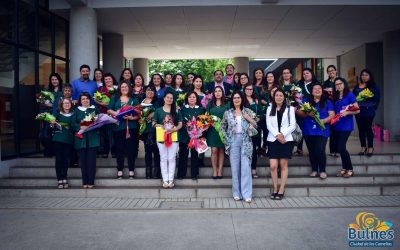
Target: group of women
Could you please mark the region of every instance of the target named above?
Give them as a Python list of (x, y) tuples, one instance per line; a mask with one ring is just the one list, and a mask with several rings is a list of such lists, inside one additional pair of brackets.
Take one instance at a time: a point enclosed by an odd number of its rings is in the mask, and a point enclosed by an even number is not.
[[(143, 76), (139, 74), (133, 75), (130, 69), (123, 69), (118, 85), (112, 74), (96, 69), (93, 80), (98, 83), (98, 91), (108, 95), (110, 99), (109, 103), (94, 102), (89, 93), (81, 93), (75, 108), (70, 98), (70, 90), (62, 91), (62, 81), (56, 73), (50, 76), (50, 87), (63, 95), (58, 104), (57, 120), (70, 124), (70, 129), (55, 132), (53, 138), (56, 154), (56, 166), (59, 189), (68, 187), (67, 177), (68, 157), (71, 153), (73, 144), (80, 154), (83, 188), (93, 188), (98, 147), (102, 144), (102, 155), (107, 158), (110, 152), (116, 156), (117, 164), (117, 179), (123, 179), (124, 157), (128, 157), (129, 178), (135, 178), (135, 161), (138, 153), (140, 140), (144, 142), (146, 169), (146, 178), (162, 178), (162, 188), (173, 188), (175, 175), (176, 164), (178, 164), (177, 179), (186, 178), (189, 152), (191, 164), (191, 176), (194, 181), (199, 177), (199, 167), (203, 164), (200, 156), (196, 150), (187, 147), (190, 140), (187, 129), (188, 122), (193, 118), (206, 112), (221, 119), (220, 132), (211, 126), (204, 134), (211, 149), (212, 179), (223, 179), (223, 167), (225, 155), (229, 156), (232, 174), (232, 193), (234, 200), (252, 201), (252, 178), (258, 178), (256, 169), (258, 155), (268, 155), (273, 188), (271, 199), (280, 199), (284, 198), (285, 186), (288, 176), (288, 161), (291, 157), (294, 146), (298, 147), (295, 153), (302, 155), (302, 139), (294, 143), (292, 134), (296, 129), (296, 122), (300, 127), (308, 149), (311, 168), (310, 177), (327, 178), (325, 148), (329, 137), (331, 138), (330, 149), (332, 155), (340, 154), (342, 161), (342, 168), (336, 176), (349, 178), (354, 175), (352, 164), (346, 146), (347, 141), (353, 128), (353, 115), (356, 115), (361, 145), (360, 155), (373, 156), (373, 136), (371, 126), (375, 111), (379, 103), (379, 90), (370, 71), (366, 69), (361, 71), (360, 82), (353, 92), (349, 90), (346, 80), (337, 76), (335, 66), (331, 65), (327, 68), (330, 78), (322, 84), (317, 81), (312, 70), (308, 68), (303, 69), (301, 81), (295, 82), (289, 69), (284, 69), (279, 79), (271, 72), (264, 74), (264, 70), (260, 68), (254, 70), (252, 79), (245, 73), (236, 73), (231, 84), (231, 94), (226, 96), (225, 85), (218, 86), (212, 81), (213, 88), (208, 88), (201, 77), (191, 73), (189, 82), (185, 83), (185, 76), (181, 74), (153, 74), (149, 84), (145, 86)], [(131, 115), (123, 117), (125, 121), (117, 125), (110, 125), (85, 133), (82, 139), (74, 138), (73, 133), (87, 128), (79, 124), (89, 112), (106, 113), (114, 117), (120, 109), (126, 105), (135, 106), (140, 105), (151, 110), (145, 119)], [(171, 136), (173, 142), (169, 143), (157, 139), (156, 131), (159, 127)], [(355, 101), (357, 94), (367, 88), (375, 95), (360, 102)], [(307, 112), (302, 109), (301, 105), (308, 102), (318, 112)], [(146, 130), (139, 136), (138, 131), (139, 125), (146, 122)], [(205, 107), (201, 101), (208, 93), (212, 96)], [(336, 113), (340, 118), (334, 125), (329, 126)], [(281, 178), (280, 187), (278, 183), (278, 168), (280, 168)], [(317, 115), (324, 126), (320, 126), (316, 120)], [(184, 100), (176, 101), (183, 98), (181, 94), (185, 94)], [(356, 108), (348, 110), (350, 105)]]

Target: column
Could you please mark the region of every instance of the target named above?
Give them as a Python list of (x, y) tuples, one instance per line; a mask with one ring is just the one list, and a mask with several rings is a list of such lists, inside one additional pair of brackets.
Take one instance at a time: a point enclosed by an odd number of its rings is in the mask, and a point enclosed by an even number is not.
[(134, 74), (136, 74), (138, 73), (142, 74), (145, 80), (145, 85), (147, 85), (149, 81), (149, 74), (148, 59), (146, 58), (135, 58), (133, 61), (133, 68)]
[(397, 30), (384, 33), (383, 44), (383, 63), (384, 85), (384, 89), (382, 93), (380, 105), (383, 105), (384, 113), (384, 127), (390, 130), (390, 141), (400, 141), (400, 112), (398, 112), (398, 108), (400, 105), (400, 99), (399, 97), (400, 89), (398, 72), (400, 67), (400, 30)]
[(106, 33), (102, 35), (103, 40), (103, 68), (104, 72), (112, 73), (115, 76), (119, 76), (122, 70), (124, 61), (123, 54), (123, 36), (119, 34), (113, 33)]
[(92, 78), (94, 69), (98, 66), (98, 45), (97, 22), (97, 16), (95, 11), (93, 8), (85, 7), (77, 7), (79, 6), (70, 8), (70, 36), (69, 40), (70, 56), (70, 78), (71, 82), (80, 76), (79, 69), (82, 64), (88, 64), (91, 68), (91, 74), (90, 78)]
[(244, 73), (250, 74), (249, 73), (249, 58), (247, 57), (235, 57), (234, 60), (235, 72)]

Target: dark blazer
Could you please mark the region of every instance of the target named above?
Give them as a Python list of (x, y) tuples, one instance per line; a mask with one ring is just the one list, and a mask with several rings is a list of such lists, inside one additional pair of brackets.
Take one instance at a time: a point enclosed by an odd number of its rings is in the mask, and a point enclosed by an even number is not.
[[(223, 82), (223, 84), (225, 92), (225, 96), (227, 97), (231, 95), (233, 91), (233, 87), (229, 83)], [(215, 89), (215, 82), (213, 81), (214, 82), (210, 82), (206, 84), (206, 92), (209, 93), (213, 93)]]

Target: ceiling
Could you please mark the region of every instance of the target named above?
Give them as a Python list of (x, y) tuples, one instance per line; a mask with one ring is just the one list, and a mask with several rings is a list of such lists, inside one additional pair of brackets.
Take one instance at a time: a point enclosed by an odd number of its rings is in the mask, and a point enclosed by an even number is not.
[(124, 54), (125, 58), (180, 59), (228, 58), (243, 56), (253, 58), (278, 58), (335, 57), (359, 46), (364, 43), (382, 41), (384, 32), (400, 29), (400, 5), (348, 6), (339, 5), (329, 6), (324, 6), (253, 5), (249, 6), (241, 5), (234, 6), (140, 7), (110, 8), (96, 8), (99, 34), (111, 32), (122, 34), (124, 38)]

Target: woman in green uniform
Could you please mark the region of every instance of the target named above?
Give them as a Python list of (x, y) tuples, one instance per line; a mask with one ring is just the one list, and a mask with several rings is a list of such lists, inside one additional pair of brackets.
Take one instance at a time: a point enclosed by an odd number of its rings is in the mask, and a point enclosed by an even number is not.
[[(97, 150), (100, 144), (99, 128), (91, 131), (83, 133), (82, 138), (80, 139), (75, 137), (74, 144), (76, 150), (78, 151), (82, 176), (82, 180), (83, 188), (93, 188), (95, 179), (96, 169), (96, 156)], [(71, 126), (74, 132), (78, 132), (80, 130), (86, 130), (88, 126), (81, 126), (81, 121), (85, 119), (86, 116), (92, 114), (92, 113), (99, 114), (99, 110), (93, 105), (91, 105), (91, 95), (87, 92), (82, 92), (79, 97), (78, 106), (76, 109), (72, 118), (72, 122)]]
[[(137, 156), (138, 150), (138, 141), (137, 134), (138, 122), (139, 116), (129, 115), (125, 116), (123, 121), (119, 123), (119, 125), (114, 127), (114, 137), (116, 153), (117, 167), (117, 179), (122, 179), (123, 177), (124, 159), (126, 154), (128, 160), (129, 174), (129, 178), (132, 179), (134, 178), (134, 174), (135, 162)], [(132, 88), (130, 84), (124, 81), (119, 84), (117, 94), (112, 97), (109, 103), (107, 113), (111, 115), (116, 116), (121, 108), (125, 106), (137, 106), (139, 103), (138, 99), (132, 96)]]
[[(72, 112), (72, 101), (69, 99), (63, 99), (59, 104), (59, 112), (55, 116), (57, 121), (63, 124), (61, 129), (56, 129), (53, 135), (53, 143), (55, 154), (55, 164), (56, 174), (58, 181), (58, 188), (68, 188), (67, 174), (68, 170), (69, 162), (71, 154), (72, 146), (74, 139), (73, 134), (71, 130)], [(54, 127), (56, 121), (51, 121), (50, 126)]]
[[(207, 143), (210, 148), (211, 146), (211, 159), (213, 171), (212, 178), (215, 179), (223, 179), (223, 165), (225, 156), (224, 149), (225, 151), (224, 145), (225, 146), (215, 128), (212, 125), (207, 132)], [(221, 86), (216, 86), (213, 93), (213, 97), (207, 108), (207, 112), (211, 115), (216, 116), (222, 120), (225, 111), (229, 109), (229, 103), (225, 103), (225, 98), (224, 91)]]
[[(186, 124), (190, 121), (195, 117), (204, 113), (203, 108), (199, 105), (199, 99), (197, 93), (191, 90), (186, 96), (185, 101), (186, 105), (182, 106), (181, 110), (182, 120), (182, 128), (179, 132), (179, 159), (177, 179), (182, 179), (186, 177), (188, 163), (188, 159), (189, 151), (188, 144), (190, 140), (187, 130)], [(191, 159), (191, 176), (193, 180), (197, 180), (199, 173), (199, 166), (200, 164), (198, 156), (198, 152), (194, 149), (190, 149)]]

